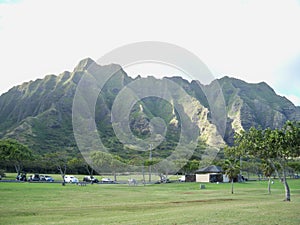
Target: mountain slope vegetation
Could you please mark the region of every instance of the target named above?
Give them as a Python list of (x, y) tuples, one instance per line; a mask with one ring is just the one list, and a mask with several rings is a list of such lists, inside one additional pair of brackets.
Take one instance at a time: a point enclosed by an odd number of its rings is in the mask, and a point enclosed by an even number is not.
[[(42, 79), (28, 82), (12, 88), (0, 96), (0, 138), (13, 138), (28, 146), (36, 153), (41, 155), (52, 152), (63, 151), (76, 155), (78, 151), (73, 132), (72, 119), (72, 108), (76, 89), (82, 77), (86, 74), (91, 74), (98, 80), (104, 79), (105, 75), (117, 70), (104, 85), (98, 98), (95, 110), (95, 118), (98, 132), (104, 145), (113, 152), (125, 158), (131, 158), (132, 151), (129, 146), (121, 142), (114, 133), (110, 113), (117, 96), (129, 84), (139, 79), (154, 85), (161, 85), (163, 80), (151, 77), (143, 78), (138, 77), (134, 79), (128, 76), (124, 70), (118, 65), (113, 64), (101, 66), (96, 64), (92, 59), (87, 58), (79, 62), (72, 72), (66, 71), (57, 76), (49, 75)], [(300, 108), (295, 106), (285, 97), (278, 96), (272, 88), (265, 83), (250, 84), (238, 79), (227, 77), (215, 80), (210, 85), (203, 85), (198, 81), (190, 82), (180, 77), (166, 78), (180, 86), (192, 99), (192, 105), (187, 105), (190, 110), (185, 114), (198, 127), (200, 140), (196, 151), (200, 152), (206, 146), (219, 148), (227, 144), (232, 144), (233, 133), (244, 129), (248, 129), (252, 126), (264, 128), (273, 128), (282, 127), (287, 120), (300, 120)], [(173, 151), (179, 140), (182, 123), (175, 106), (187, 104), (184, 96), (178, 96), (170, 102), (160, 98), (148, 96), (135, 103), (130, 112), (130, 128), (134, 135), (142, 139), (151, 136), (151, 120), (158, 117), (162, 119), (166, 126), (166, 137), (153, 151), (154, 157), (166, 157)], [(212, 107), (217, 107), (219, 103), (217, 100), (212, 102), (206, 94), (210, 93), (212, 97), (217, 94), (216, 84), (220, 87), (224, 98), (226, 118), (227, 119), (225, 133), (220, 132), (224, 127), (211, 115)], [(87, 84), (86, 91), (92, 92)]]

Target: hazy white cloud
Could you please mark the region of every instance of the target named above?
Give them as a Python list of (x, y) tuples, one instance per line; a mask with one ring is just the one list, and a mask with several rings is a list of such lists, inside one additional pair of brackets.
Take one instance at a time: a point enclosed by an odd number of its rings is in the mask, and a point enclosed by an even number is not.
[[(239, 1), (235, 0), (225, 1), (191, 1), (187, 2), (172, 0), (143, 2), (138, 0), (124, 1), (93, 1), (67, 0), (63, 1), (53, 0), (38, 1), (30, 0), (19, 1), (15, 4), (7, 4), (14, 1), (0, 1), (0, 15), (0, 50), (1, 73), (0, 94), (14, 85), (52, 73), (57, 75), (65, 70), (72, 70), (81, 58), (90, 57), (96, 60), (113, 49), (128, 43), (147, 40), (162, 41), (173, 43), (183, 47), (194, 53), (212, 70), (216, 77), (227, 75), (239, 78), (251, 82), (265, 81), (284, 95), (294, 95), (299, 97), (300, 93), (286, 91), (287, 86), (277, 84), (288, 74), (294, 74), (296, 70), (281, 69), (300, 53), (300, 33), (298, 28), (300, 23), (300, 7), (299, 2), (293, 0), (279, 1)], [(295, 75), (293, 79), (300, 79)]]

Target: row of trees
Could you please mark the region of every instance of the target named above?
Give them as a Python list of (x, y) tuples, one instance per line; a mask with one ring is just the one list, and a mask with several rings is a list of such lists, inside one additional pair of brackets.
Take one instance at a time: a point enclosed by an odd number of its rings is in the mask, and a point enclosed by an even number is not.
[[(149, 177), (149, 182), (151, 182), (151, 173), (154, 172), (154, 173), (166, 176), (177, 173), (188, 174), (192, 173), (200, 167), (200, 161), (195, 159), (191, 159), (187, 163), (186, 160), (164, 161), (163, 163), (160, 163), (162, 159), (158, 158), (145, 159), (145, 157), (137, 156), (129, 160), (123, 159), (118, 156), (103, 152), (93, 152), (91, 156), (92, 162), (96, 169), (98, 167), (97, 171), (112, 173), (116, 182), (117, 178), (116, 177), (119, 172), (129, 171), (132, 172), (137, 172), (142, 173), (144, 182), (146, 182), (145, 178), (145, 174), (148, 173)], [(177, 168), (181, 168), (180, 172)]]
[(289, 186), (287, 180), (287, 175), (288, 163), (289, 161), (300, 157), (300, 122), (295, 122), (287, 121), (283, 128), (279, 129), (258, 129), (253, 127), (248, 130), (235, 135), (235, 145), (232, 147), (225, 148), (225, 154), (228, 166), (227, 173), (231, 177), (237, 174), (239, 170), (240, 162), (241, 158), (255, 158), (260, 160), (263, 165), (263, 170), (266, 177), (269, 177), (269, 182), (268, 189), (270, 194), (270, 188), (271, 176), (274, 172), (283, 184), (285, 189), (285, 200), (290, 201), (291, 199)]
[[(235, 135), (235, 146), (225, 148), (225, 159), (220, 159), (215, 163), (222, 166), (232, 181), (232, 194), (233, 192), (233, 178), (236, 177), (245, 166), (249, 167), (249, 171), (262, 170), (263, 174), (269, 178), (268, 191), (271, 192), (270, 186), (271, 176), (274, 172), (284, 185), (286, 194), (284, 199), (290, 202), (290, 191), (287, 180), (287, 174), (288, 168), (292, 167), (299, 171), (299, 162), (294, 165), (290, 161), (300, 156), (300, 123), (292, 122), (288, 121), (282, 129), (261, 129), (253, 128)], [(42, 156), (35, 156), (29, 148), (14, 140), (0, 140), (0, 159), (2, 166), (5, 165), (9, 168), (13, 166), (18, 175), (22, 172), (24, 164), (28, 172), (55, 172), (59, 171), (63, 178), (68, 168), (68, 173), (84, 173), (93, 174), (93, 170), (80, 154), (71, 156), (66, 152), (61, 152), (49, 153)], [(135, 165), (143, 168), (143, 171), (138, 171), (144, 173), (146, 168), (152, 168), (158, 173), (162, 173), (167, 174), (177, 172), (172, 169), (173, 164), (171, 163), (159, 168), (154, 166), (161, 160), (154, 158), (150, 160), (140, 156), (130, 159), (123, 159), (116, 155), (113, 155), (102, 152), (94, 152), (91, 156), (91, 163), (96, 167), (101, 168), (100, 172), (112, 172), (116, 178), (116, 173), (126, 171), (126, 165)], [(197, 158), (193, 158), (186, 163), (178, 161), (176, 167), (182, 168), (180, 172), (184, 174), (191, 173), (203, 166), (202, 161)], [(262, 165), (260, 169), (257, 168), (260, 163)], [(242, 166), (240, 162), (246, 162)]]
[(36, 155), (26, 146), (22, 144), (15, 140), (9, 139), (0, 140), (0, 163), (2, 171), (10, 171), (14, 170), (19, 176), (22, 173), (32, 172), (55, 173), (59, 172), (63, 178), (68, 170), (69, 172), (84, 173), (92, 174), (92, 169), (85, 161), (79, 153), (77, 156), (72, 156), (65, 152), (60, 152), (48, 153), (42, 156)]
[[(145, 170), (151, 166), (153, 166), (154, 171), (166, 174), (177, 172), (172, 166), (175, 165), (167, 165), (163, 168), (156, 168), (155, 166), (161, 159), (153, 157), (151, 160), (149, 158), (138, 155), (130, 159), (124, 159), (119, 156), (102, 152), (92, 152), (91, 157), (91, 162), (87, 163), (80, 153), (76, 155), (64, 151), (60, 152), (47, 153), (43, 155), (35, 155), (28, 147), (23, 145), (15, 140), (8, 139), (0, 140), (0, 160), (1, 168), (9, 172), (17, 171), (18, 175), (21, 173), (55, 173), (59, 172), (63, 176), (67, 172), (77, 174), (79, 173), (92, 175), (94, 171), (89, 164), (93, 164), (96, 168), (100, 168), (95, 172), (108, 173), (112, 173), (116, 176), (117, 173), (126, 171), (126, 165), (135, 166), (139, 167), (144, 166)], [(199, 160), (191, 159), (188, 163), (178, 160), (176, 167), (182, 167), (181, 172), (187, 174), (198, 169), (199, 167)], [(143, 172), (138, 170), (135, 172)]]

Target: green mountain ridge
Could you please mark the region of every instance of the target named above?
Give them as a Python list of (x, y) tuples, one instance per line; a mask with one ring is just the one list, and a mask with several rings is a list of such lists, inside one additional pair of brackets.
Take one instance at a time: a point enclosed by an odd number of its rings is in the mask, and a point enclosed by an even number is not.
[[(73, 154), (78, 151), (73, 132), (72, 119), (72, 110), (74, 96), (79, 83), (84, 75), (93, 77), (94, 81), (104, 82), (105, 77), (110, 76), (110, 80), (106, 81), (99, 97), (95, 108), (97, 129), (104, 145), (124, 157), (128, 157), (129, 147), (119, 141), (112, 128), (110, 112), (119, 93), (130, 84), (138, 80), (148, 82), (150, 90), (152, 85), (162, 85), (163, 80), (151, 77), (131, 79), (119, 65), (113, 64), (102, 66), (98, 65), (91, 59), (87, 58), (79, 62), (72, 72), (66, 71), (57, 76), (48, 74), (44, 79), (37, 79), (12, 88), (0, 96), (0, 138), (14, 138), (27, 145), (39, 154), (58, 151), (65, 151)], [(199, 130), (200, 141), (207, 146), (220, 148), (226, 144), (232, 144), (233, 133), (244, 129), (248, 129), (252, 126), (257, 126), (274, 128), (280, 127), (288, 120), (300, 120), (300, 107), (296, 107), (285, 97), (278, 96), (272, 88), (265, 83), (250, 84), (238, 79), (227, 77), (215, 80), (210, 85), (203, 85), (196, 81), (189, 82), (180, 77), (165, 78), (177, 84), (189, 95), (192, 100), (187, 107), (186, 115)], [(180, 95), (169, 102), (159, 98), (150, 97), (142, 99), (134, 105), (130, 113), (130, 127), (135, 136), (143, 139), (151, 136), (150, 121), (156, 117), (162, 118), (167, 128), (165, 140), (159, 145), (154, 153), (159, 157), (168, 155), (176, 146), (182, 125), (175, 106), (188, 104), (184, 95)], [(224, 97), (227, 122), (226, 126), (212, 116), (212, 108), (218, 109), (222, 104), (218, 98), (213, 101), (209, 97), (219, 94), (216, 86), (220, 86)], [(87, 82), (86, 92), (91, 94), (95, 92)], [(90, 104), (86, 100), (82, 100), (84, 104)], [(222, 130), (226, 131), (222, 135)], [(213, 102), (210, 106), (209, 102)]]

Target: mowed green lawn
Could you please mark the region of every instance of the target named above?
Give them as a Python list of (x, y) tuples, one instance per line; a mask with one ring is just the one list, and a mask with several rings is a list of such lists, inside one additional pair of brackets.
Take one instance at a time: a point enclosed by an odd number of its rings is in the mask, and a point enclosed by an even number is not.
[(235, 194), (230, 194), (230, 184), (205, 184), (207, 189), (199, 189), (199, 183), (175, 183), (165, 184), (130, 186), (123, 184), (99, 184), (80, 186), (69, 184), (65, 186), (55, 183), (0, 183), (0, 224), (300, 224), (300, 180), (289, 180), (292, 193), (292, 202), (283, 202), (284, 192), (282, 184), (276, 180), (272, 187), (272, 195), (267, 195), (267, 182), (251, 182), (235, 184)]

